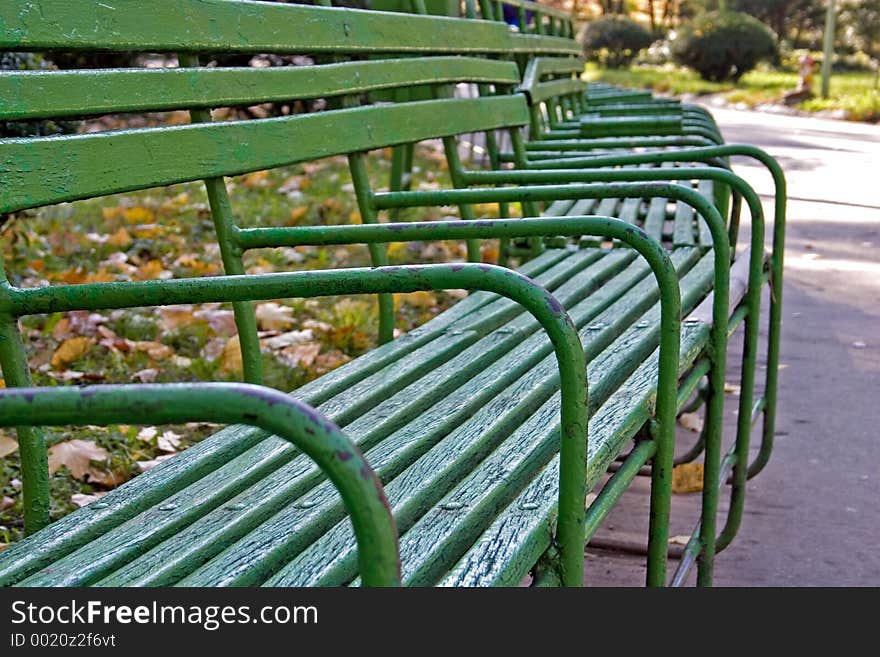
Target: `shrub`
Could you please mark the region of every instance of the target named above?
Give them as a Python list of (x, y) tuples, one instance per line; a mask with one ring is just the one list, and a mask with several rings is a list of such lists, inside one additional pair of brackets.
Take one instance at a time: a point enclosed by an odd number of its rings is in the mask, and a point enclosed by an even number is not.
[(651, 33), (641, 25), (629, 19), (617, 16), (611, 16), (589, 22), (581, 33), (581, 39), (586, 57), (591, 60), (612, 68), (618, 68), (629, 65), (639, 52), (649, 46), (653, 40)]
[(683, 26), (671, 43), (672, 56), (676, 62), (694, 69), (706, 80), (717, 82), (736, 80), (752, 69), (763, 59), (775, 59), (778, 55), (778, 48), (775, 36), (765, 25), (755, 18), (739, 12), (717, 11), (703, 14)]

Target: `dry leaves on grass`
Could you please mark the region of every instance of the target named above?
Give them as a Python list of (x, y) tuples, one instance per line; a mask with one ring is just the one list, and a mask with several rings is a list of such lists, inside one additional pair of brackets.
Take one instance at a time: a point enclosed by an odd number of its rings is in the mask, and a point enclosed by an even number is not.
[(81, 336), (64, 340), (55, 351), (50, 362), (52, 367), (57, 370), (65, 369), (69, 365), (84, 356), (95, 344), (95, 338)]
[(75, 478), (83, 481), (87, 480), (109, 487), (119, 486), (126, 479), (122, 474), (94, 467), (93, 462), (108, 461), (109, 453), (93, 441), (75, 439), (54, 445), (48, 449), (48, 463), (50, 475), (58, 471), (62, 466), (66, 467)]
[(220, 355), (220, 369), (226, 373), (235, 373), (243, 370), (243, 360), (240, 342), (237, 336), (233, 336), (227, 340)]
[(4, 432), (0, 434), (0, 459), (17, 451), (18, 447), (18, 442), (12, 437)]
[(272, 302), (257, 304), (255, 312), (257, 321), (260, 329), (268, 331), (273, 330), (285, 330), (291, 326), (296, 322), (293, 318), (293, 308)]

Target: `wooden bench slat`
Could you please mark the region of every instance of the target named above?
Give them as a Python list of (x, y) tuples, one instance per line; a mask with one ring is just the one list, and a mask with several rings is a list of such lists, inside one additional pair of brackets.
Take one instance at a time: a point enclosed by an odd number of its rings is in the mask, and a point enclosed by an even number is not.
[[(479, 524), (466, 521), (484, 510), (490, 516), (492, 510), (476, 506), (480, 498), (490, 507), (505, 495), (513, 496), (541, 465), (541, 456), (550, 457), (558, 444), (558, 403), (549, 392), (541, 396), (545, 401), (512, 431), (501, 409), (510, 408), (515, 390), (524, 411), (526, 402), (533, 397), (533, 382), (520, 379), (499, 397), (501, 404), (484, 406), (470, 423), (477, 422), (477, 427), (463, 426), (417, 462), (404, 475), (385, 486), (397, 518), (409, 516), (401, 507), (406, 499), (415, 496), (406, 506), (422, 508), (425, 490), (436, 491), (451, 475), (444, 477), (454, 467), (446, 458), (451, 454), (457, 454), (462, 447), (453, 448), (450, 442), (479, 445), (491, 428), (505, 440), (477, 465), (473, 466), (474, 453), (467, 453), (461, 458), (471, 462), (465, 477), (411, 527), (404, 521), (398, 521), (401, 532), (401, 556), (405, 583), (413, 585), (426, 585), (439, 579), (438, 570), (451, 567), (450, 556), (457, 562), (456, 545), (466, 548)], [(346, 570), (355, 567), (353, 536), (346, 521), (320, 539), (276, 576), (267, 581), (265, 585), (328, 585), (345, 583)], [(591, 362), (597, 406), (628, 377), (630, 373), (656, 346), (656, 336), (648, 329), (632, 326)], [(686, 273), (681, 282), (686, 288), (703, 289), (712, 269), (704, 264)], [(596, 332), (585, 330), (581, 334), (587, 348)], [(518, 460), (522, 460), (523, 470), (505, 479)], [(552, 358), (545, 360), (545, 375), (553, 376)], [(660, 310), (655, 304), (647, 313), (648, 322)], [(691, 306), (698, 304), (699, 296), (692, 293), (687, 297)], [(308, 561), (308, 556), (314, 557), (315, 563)], [(628, 299), (637, 296), (630, 291)], [(531, 460), (537, 454), (538, 462)]]
[(482, 131), (528, 123), (528, 114), (523, 98), (514, 96), (430, 100), (384, 106), (373, 106), (253, 121), (241, 121), (21, 140), (0, 140), (0, 173), (6, 189), (0, 204), (0, 212), (9, 212), (38, 206), (213, 177), (229, 176), (342, 154), (474, 131)]
[[(77, 555), (71, 558), (77, 562), (77, 568), (79, 568), (80, 576), (88, 576), (89, 567), (81, 562), (85, 561), (87, 564), (90, 559), (82, 559)], [(330, 416), (333, 420), (338, 422), (342, 418), (337, 414), (333, 413), (331, 408), (329, 408), (326, 404), (320, 407), (322, 412)], [(314, 466), (311, 461), (303, 457), (303, 458), (298, 459), (296, 464), (290, 466), (290, 468), (302, 467), (307, 466), (314, 469)], [(582, 260), (595, 260), (594, 254), (584, 253), (574, 253)], [(543, 277), (539, 276), (539, 279), (549, 280), (549, 282), (553, 283), (552, 272), (551, 268), (549, 277), (547, 272)], [(196, 450), (200, 449), (200, 444), (186, 451), (187, 455)], [(418, 357), (419, 353), (411, 354), (407, 357), (412, 360)], [(284, 481), (291, 481), (292, 476), (289, 471)], [(276, 445), (273, 443), (278, 442), (277, 439), (272, 439), (273, 445), (270, 446), (270, 449), (275, 449)], [(299, 398), (301, 391), (297, 391), (293, 396)], [(429, 350), (432, 348), (433, 342), (430, 342), (427, 347)], [(522, 310), (518, 309), (517, 315), (522, 316)], [(506, 302), (509, 300), (503, 298), (498, 300)], [(133, 526), (136, 530), (138, 523), (135, 522)], [(303, 471), (299, 471), (299, 475), (303, 476)], [(176, 458), (171, 460), (177, 460), (178, 457), (174, 457)], [(115, 497), (115, 493), (110, 495)], [(442, 334), (438, 337), (443, 338)], [(285, 442), (284, 445), (289, 449)], [(184, 492), (184, 498), (187, 493)], [(570, 251), (568, 255), (572, 255)], [(306, 397), (310, 395), (302, 395)], [(142, 478), (138, 478), (139, 482)], [(148, 473), (146, 476), (152, 473)]]
[(386, 89), (428, 84), (468, 82), (491, 84), (519, 84), (517, 66), (512, 62), (463, 57), (433, 57), (348, 62), (315, 66), (252, 68), (188, 68), (5, 72), (0, 73), (0, 119), (11, 120), (180, 109), (226, 107), (357, 94)]
[[(465, 21), (444, 17), (238, 0), (163, 0), (162, 11), (156, 11), (152, 3), (139, 0), (115, 0), (100, 3), (89, 0), (5, 0), (0, 6), (0, 48), (26, 50), (67, 49), (161, 52), (175, 51), (307, 53), (330, 52), (350, 53), (391, 52), (409, 53), (430, 52), (455, 54), (466, 53), (497, 52), (511, 45), (511, 35), (506, 25), (488, 21)], [(448, 37), (452, 29), (460, 37), (453, 40)], [(562, 49), (564, 40), (560, 39), (555, 49)]]
[[(440, 586), (450, 587), (473, 586), (517, 586), (531, 567), (550, 544), (554, 525), (560, 461), (555, 455), (550, 462), (518, 496), (499, 514), (468, 551), (439, 582)], [(589, 426), (588, 483), (594, 487), (632, 434), (649, 418), (655, 392), (658, 357), (656, 351), (610, 399), (591, 420)], [(682, 327), (681, 362), (685, 368), (691, 364), (708, 341), (708, 326), (700, 324)]]

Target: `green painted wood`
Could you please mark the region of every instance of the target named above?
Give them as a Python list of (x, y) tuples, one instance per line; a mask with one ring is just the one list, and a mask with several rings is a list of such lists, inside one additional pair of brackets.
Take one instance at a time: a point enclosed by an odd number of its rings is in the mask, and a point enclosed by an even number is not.
[(695, 223), (696, 213), (691, 205), (676, 202), (673, 220), (674, 224), (673, 229), (673, 246), (677, 247), (682, 246), (693, 246), (695, 243)]
[[(4, 567), (0, 572), (1, 581), (11, 581), (61, 557), (119, 524), (139, 511), (154, 505), (196, 478), (205, 474), (257, 441), (264, 440), (262, 449), (273, 450), (280, 441), (276, 438), (267, 440), (264, 432), (247, 427), (231, 427), (208, 438), (171, 461), (164, 463), (121, 488), (113, 491), (101, 502), (74, 513), (58, 521), (40, 535), (40, 539), (29, 539), (12, 546), (4, 552)], [(299, 389), (294, 397), (316, 406), (336, 391), (345, 389), (364, 376), (399, 358), (403, 354), (441, 334), (446, 326), (471, 310), (498, 297), (477, 292), (425, 325), (390, 344), (381, 346), (350, 363)], [(542, 271), (564, 257), (563, 253), (548, 252), (523, 266), (522, 272), (542, 280)]]
[(113, 0), (99, 3), (85, 0), (5, 0), (0, 6), (0, 48), (25, 50), (68, 49), (158, 52), (199, 51), (203, 52), (356, 53), (394, 52), (405, 53), (435, 52), (452, 54), (502, 52), (514, 42), (505, 25), (487, 21), (472, 21), (452, 18), (237, 0), (163, 0), (161, 9), (140, 0)]
[[(546, 368), (516, 382), (495, 401), (482, 409), (465, 425), (451, 434), (399, 478), (387, 484), (386, 488), (401, 534), (403, 572), (407, 583), (415, 586), (434, 582), (436, 574), (456, 553), (470, 545), (472, 535), (492, 517), (491, 506), (515, 491), (518, 482), (544, 453), (549, 457), (559, 440), (554, 428), (558, 423), (558, 402), (554, 403), (551, 390), (541, 391), (534, 374), (552, 377), (552, 364), (548, 363)], [(324, 536), (274, 578), (266, 585), (340, 584), (353, 577), (354, 557), (351, 531), (343, 523)], [(628, 330), (599, 356), (591, 365), (593, 386), (597, 391), (596, 405), (627, 376), (626, 369), (619, 366), (639, 362), (656, 338), (648, 329), (633, 325), (631, 316)], [(693, 292), (686, 296), (691, 307), (700, 300), (699, 291), (712, 276), (711, 261), (684, 277), (683, 284)], [(594, 352), (602, 348), (601, 333), (587, 329), (581, 333), (586, 350)], [(428, 515), (421, 515), (427, 507), (426, 490), (435, 498), (439, 490), (455, 482), (457, 488), (432, 504)], [(605, 314), (617, 317), (626, 305), (623, 300)], [(513, 472), (518, 458), (525, 470)], [(486, 443), (486, 434), (495, 435), (494, 442)], [(526, 409), (534, 409), (531, 415), (522, 417)], [(477, 468), (472, 465), (485, 452)], [(636, 295), (631, 290), (625, 298), (630, 299)], [(453, 454), (463, 463), (456, 466)], [(596, 336), (596, 345), (591, 345), (591, 336)], [(476, 503), (481, 498), (489, 508)], [(419, 519), (409, 526), (416, 515)], [(655, 306), (653, 320), (657, 319)]]
[[(270, 492), (290, 496), (290, 488), (284, 488), (279, 482), (288, 483), (301, 493), (317, 481), (318, 471), (309, 459), (300, 458), (281, 469), (271, 482), (264, 481), (254, 487), (257, 491), (252, 491), (247, 499), (230, 502), (225, 507), (243, 505), (242, 515), (246, 519), (235, 523), (234, 527), (242, 527), (241, 523), (251, 519), (251, 514), (267, 514), (267, 509), (257, 508), (263, 505), (254, 503), (253, 495), (262, 495), (261, 491)], [(79, 571), (82, 576), (93, 577), (92, 556), (118, 552), (118, 548), (114, 547), (114, 540), (124, 544), (135, 540), (131, 534), (139, 532), (140, 524), (136, 519), (116, 532), (111, 532), (75, 555), (71, 555), (69, 562), (74, 565), (65, 568), (66, 571)], [(146, 573), (153, 572), (155, 577), (166, 574), (169, 569), (174, 569), (181, 560), (186, 561), (185, 557), (195, 550), (197, 554), (204, 556), (204, 541), (193, 539), (191, 530), (186, 530), (178, 536), (166, 541), (177, 547), (170, 553), (163, 548), (159, 551), (163, 554), (161, 561), (168, 561), (167, 568), (158, 563), (151, 563)], [(150, 523), (151, 539), (139, 538), (136, 542), (142, 550), (169, 533), (164, 523), (175, 520), (175, 516), (164, 512), (159, 519), (153, 518)], [(336, 412), (333, 404), (325, 404), (320, 407), (323, 413), (338, 423), (342, 423), (347, 410), (345, 406), (336, 405)], [(597, 254), (569, 252), (572, 267), (580, 266), (597, 260)], [(227, 507), (213, 512), (212, 517), (221, 517), (221, 526), (231, 525), (231, 517), (236, 515)], [(565, 272), (560, 272), (558, 265), (544, 273), (543, 278), (550, 283), (559, 282)], [(204, 522), (199, 521), (196, 536), (207, 536), (209, 533)], [(394, 391), (393, 387), (385, 385), (383, 394), (392, 395)], [(430, 356), (436, 340), (428, 344), (428, 349), (424, 355)], [(180, 494), (184, 499), (192, 493), (191, 487)], [(522, 317), (522, 310), (518, 307), (515, 315)], [(222, 548), (222, 543), (217, 542), (216, 549)], [(351, 434), (359, 437), (363, 439), (363, 434)], [(107, 581), (118, 581), (114, 576)], [(517, 337), (509, 334), (508, 340)], [(294, 396), (299, 397), (300, 390)], [(472, 358), (470, 354), (465, 360)]]
[(439, 84), (465, 82), (512, 85), (519, 82), (518, 70), (513, 62), (463, 57), (434, 57), (346, 62), (317, 66), (253, 68), (196, 68), (6, 72), (0, 73), (0, 119), (13, 120), (130, 112), (223, 107), (366, 93), (378, 90), (427, 84)]
[(574, 40), (562, 37), (533, 34), (510, 33), (510, 41), (509, 52), (516, 54), (518, 53), (530, 55), (535, 54), (578, 56), (582, 54), (582, 47)]
[[(451, 483), (471, 470), (481, 450), (489, 449), (493, 443), (486, 443), (487, 431), (495, 443), (506, 438), (516, 427), (518, 422), (525, 421), (529, 410), (535, 411), (552, 393), (553, 363), (545, 358), (539, 366), (529, 371), (514, 383), (508, 376), (508, 387), (496, 387), (494, 400), (483, 405), (472, 418), (449, 434), (433, 451), (433, 461), (427, 465), (423, 457), (400, 477), (388, 484), (389, 498), (396, 507), (398, 527), (406, 528), (429, 500), (434, 499)], [(591, 313), (581, 334), (588, 352), (596, 353), (610, 344), (628, 322), (653, 303), (656, 287), (652, 280), (643, 278), (635, 287), (616, 287), (614, 282), (607, 284), (591, 297), (590, 301), (604, 294), (612, 294), (615, 301), (600, 314)], [(304, 584), (334, 581), (332, 571), (353, 566), (353, 553), (346, 552), (345, 564), (333, 562), (327, 555), (338, 555), (345, 542), (351, 538), (343, 526), (334, 530), (349, 538), (327, 536), (308, 549), (303, 558), (294, 560), (271, 584)], [(484, 390), (496, 378), (509, 371), (505, 363), (499, 363), (500, 368), (486, 373), (481, 379), (473, 382), (477, 390)], [(372, 462), (381, 462), (384, 444), (368, 456)], [(676, 256), (685, 266), (697, 259), (682, 253)], [(462, 454), (458, 462), (451, 461), (452, 445)], [(522, 348), (524, 358), (537, 348), (526, 343)], [(429, 425), (419, 422), (413, 430), (422, 430)], [(619, 299), (624, 295), (633, 301), (633, 306)], [(576, 306), (571, 311), (575, 316), (581, 317)], [(640, 262), (633, 266), (645, 274)], [(460, 393), (471, 395), (469, 386)]]
[[(514, 96), (485, 98), (445, 99), (393, 105), (365, 107), (255, 121), (243, 121), (46, 138), (0, 140), (0, 176), (4, 181), (4, 193), (0, 199), (0, 212), (9, 212), (38, 206), (201, 179), (233, 175), (336, 155), (469, 132), (477, 132), (528, 123), (528, 114), (523, 98)], [(142, 166), (146, 156), (152, 166)]]
[[(504, 508), (455, 565), (437, 582), (441, 586), (451, 587), (474, 586), (517, 586), (522, 582), (538, 559), (550, 545), (555, 521), (555, 499), (558, 476), (558, 459), (554, 456), (549, 463), (512, 502)], [(655, 352), (601, 408), (591, 420), (589, 429), (588, 482), (594, 488), (613, 460), (625, 449), (632, 437), (650, 416), (654, 395), (659, 355)], [(688, 368), (708, 342), (709, 329), (705, 324), (683, 325), (681, 353), (682, 371)]]
[(87, 544), (20, 582), (21, 586), (81, 586), (93, 583), (104, 574), (135, 558), (152, 545), (178, 532), (196, 519), (220, 505), (241, 491), (265, 477), (292, 457), (295, 451), (275, 440), (266, 448), (261, 444), (242, 454), (203, 478), (146, 510), (105, 534), (98, 541)]
[[(420, 454), (451, 431), (461, 431), (457, 428), (496, 395), (504, 395), (513, 375), (528, 372), (546, 351), (546, 339), (538, 333), (524, 342), (514, 334), (508, 334), (505, 338), (519, 344), (505, 359), (487, 368), (469, 381), (457, 379), (462, 388), (447, 388), (439, 400), (435, 397), (433, 405), (367, 453), (367, 457), (383, 478), (387, 478), (389, 470), (396, 473), (406, 464), (422, 458)], [(270, 559), (279, 558), (279, 554), (291, 554), (306, 548), (306, 544), (279, 536), (277, 529), (283, 526), (295, 527), (294, 534), (308, 531), (308, 519), (299, 511), (287, 510), (258, 530), (260, 540), (253, 536), (229, 549), (186, 580), (186, 584), (225, 584), (252, 581), (248, 577), (254, 552), (269, 555)], [(390, 400), (383, 408), (377, 408), (373, 414), (364, 417), (359, 427), (352, 423), (346, 430), (349, 435), (358, 436), (370, 431), (378, 421), (390, 418), (389, 409), (400, 408), (400, 404)], [(406, 396), (404, 403), (411, 397), (430, 395), (436, 390), (436, 383), (424, 381), (420, 389), (413, 387)], [(331, 509), (323, 507), (314, 509), (315, 518), (326, 518)], [(603, 286), (600, 291), (590, 296), (587, 302), (596, 303), (607, 291)], [(437, 495), (437, 489), (427, 486), (424, 495)], [(552, 374), (553, 364), (548, 360), (546, 373)], [(457, 463), (456, 467), (468, 467), (467, 461)], [(273, 570), (278, 565), (273, 563), (264, 570)], [(640, 276), (646, 275), (642, 268)], [(302, 521), (307, 525), (295, 524)]]
[(528, 89), (524, 89), (529, 95), (531, 103), (540, 103), (554, 98), (558, 98), (570, 95), (582, 93), (587, 84), (579, 79), (569, 78), (571, 79), (559, 79), (538, 83)]

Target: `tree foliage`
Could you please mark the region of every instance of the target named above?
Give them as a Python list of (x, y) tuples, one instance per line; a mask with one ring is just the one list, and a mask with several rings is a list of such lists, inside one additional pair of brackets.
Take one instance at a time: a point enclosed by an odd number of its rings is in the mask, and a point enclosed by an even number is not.
[(683, 26), (671, 44), (671, 54), (676, 61), (695, 70), (706, 80), (713, 81), (737, 80), (747, 72), (751, 70), (763, 59), (775, 58), (779, 53), (775, 37), (765, 25), (753, 17), (739, 12), (715, 11), (702, 14)]
[(639, 24), (629, 19), (619, 16), (609, 16), (588, 23), (581, 34), (581, 38), (587, 58), (601, 63), (612, 68), (617, 68), (629, 65), (639, 52), (649, 46), (653, 39), (651, 33)]

